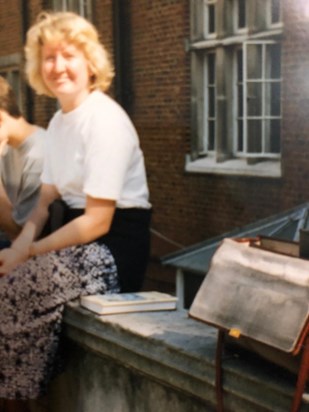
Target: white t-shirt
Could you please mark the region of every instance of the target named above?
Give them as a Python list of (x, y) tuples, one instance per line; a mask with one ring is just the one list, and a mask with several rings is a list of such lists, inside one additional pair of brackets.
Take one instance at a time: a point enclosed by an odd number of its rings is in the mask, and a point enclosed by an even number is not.
[(94, 91), (75, 109), (67, 113), (59, 111), (55, 114), (50, 123), (47, 132), (47, 148), (41, 182), (55, 185), (63, 200), (72, 208), (85, 208), (86, 195), (96, 198), (115, 200), (117, 208), (150, 208), (148, 189), (143, 156), (136, 131), (128, 116), (118, 103), (100, 91)]

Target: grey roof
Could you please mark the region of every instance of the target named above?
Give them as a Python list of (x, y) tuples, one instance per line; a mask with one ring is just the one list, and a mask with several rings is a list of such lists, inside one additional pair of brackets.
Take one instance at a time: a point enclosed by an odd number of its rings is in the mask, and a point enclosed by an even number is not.
[(276, 237), (277, 238), (295, 241), (299, 241), (299, 229), (309, 229), (309, 203), (306, 203), (287, 211), (280, 213), (233, 230), (202, 242), (165, 256), (161, 260), (162, 264), (171, 266), (185, 271), (194, 272), (200, 274), (205, 274), (208, 270), (210, 260), (219, 244), (224, 238), (241, 237), (253, 237), (261, 235)]

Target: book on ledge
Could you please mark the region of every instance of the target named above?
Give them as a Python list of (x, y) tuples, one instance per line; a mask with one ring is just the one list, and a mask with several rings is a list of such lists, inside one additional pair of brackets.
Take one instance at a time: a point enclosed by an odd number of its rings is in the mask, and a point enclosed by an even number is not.
[(99, 315), (135, 312), (149, 311), (172, 310), (176, 309), (177, 301), (177, 297), (165, 293), (154, 291), (143, 292), (107, 294), (102, 294), (83, 296), (80, 299), (81, 306)]

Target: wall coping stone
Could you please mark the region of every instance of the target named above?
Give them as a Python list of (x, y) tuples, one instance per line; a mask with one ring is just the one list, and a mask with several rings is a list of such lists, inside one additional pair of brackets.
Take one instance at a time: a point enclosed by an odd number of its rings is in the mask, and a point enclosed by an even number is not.
[[(217, 334), (217, 329), (188, 317), (188, 312), (184, 310), (134, 313), (98, 316), (80, 307), (78, 302), (73, 302), (68, 305), (65, 312), (65, 333), (67, 337), (97, 355), (111, 358), (117, 363), (122, 365), (165, 385), (202, 400), (215, 406), (216, 402), (215, 393), (215, 361)], [(254, 356), (249, 358), (230, 354), (223, 358), (224, 390), (225, 394), (224, 403), (229, 410), (246, 411), (286, 411), (290, 409), (295, 387), (295, 377), (278, 367)]]

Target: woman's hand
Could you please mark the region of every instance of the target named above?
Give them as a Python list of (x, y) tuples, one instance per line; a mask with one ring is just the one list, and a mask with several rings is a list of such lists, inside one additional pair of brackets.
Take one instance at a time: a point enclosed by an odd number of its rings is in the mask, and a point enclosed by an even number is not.
[(28, 252), (23, 251), (12, 248), (8, 248), (0, 251), (0, 276), (2, 276), (10, 272), (18, 265), (28, 259), (29, 254), (28, 253)]
[(29, 220), (27, 221), (18, 237), (13, 242), (10, 248), (0, 250), (0, 277), (13, 270), (18, 265), (27, 260), (29, 257), (34, 255), (34, 240), (40, 233), (48, 217), (48, 207), (54, 199), (59, 198), (59, 194), (54, 186), (52, 185), (43, 184), (41, 188), (40, 198), (36, 207), (32, 212)]

